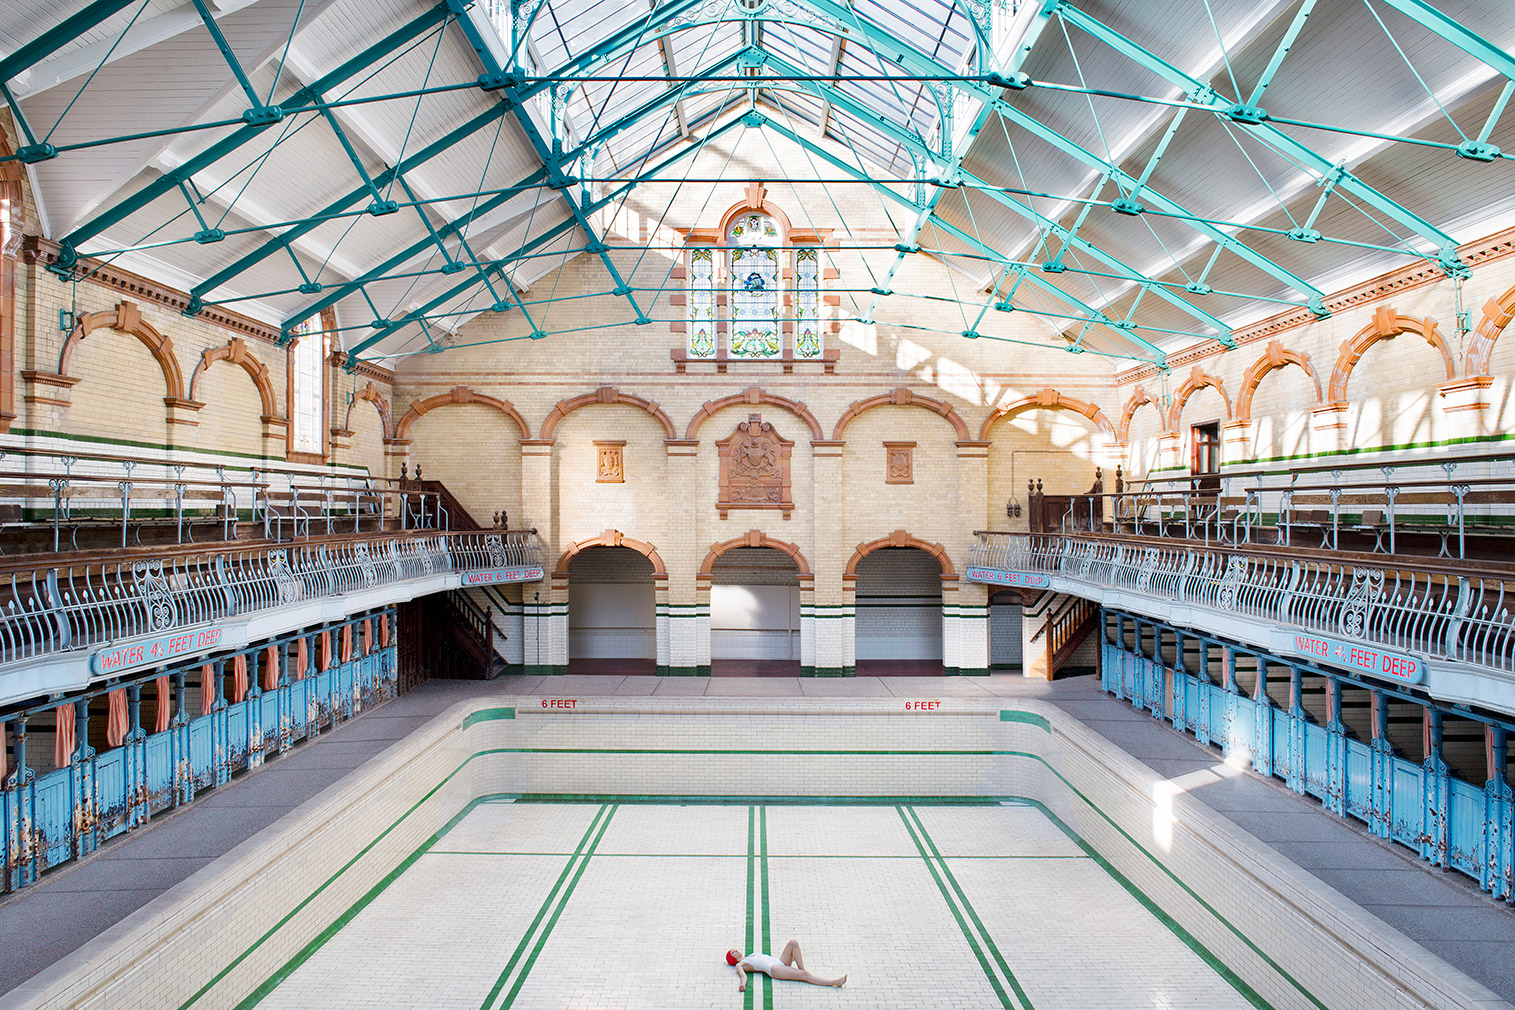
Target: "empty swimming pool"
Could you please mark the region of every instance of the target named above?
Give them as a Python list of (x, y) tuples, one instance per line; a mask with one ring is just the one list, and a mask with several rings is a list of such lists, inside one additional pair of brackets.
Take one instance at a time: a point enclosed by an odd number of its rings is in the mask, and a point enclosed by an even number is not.
[[(452, 1007), (496, 1010), (555, 1007), (856, 1007), (1031, 1008), (1473, 1006), (1487, 993), (1286, 861), (1050, 704), (959, 699), (710, 699), (519, 697), (462, 703), (30, 983), (24, 1007)], [(808, 969), (851, 978), (842, 990), (755, 979), (744, 995), (722, 955), (730, 947), (775, 953), (792, 937), (803, 944)]]

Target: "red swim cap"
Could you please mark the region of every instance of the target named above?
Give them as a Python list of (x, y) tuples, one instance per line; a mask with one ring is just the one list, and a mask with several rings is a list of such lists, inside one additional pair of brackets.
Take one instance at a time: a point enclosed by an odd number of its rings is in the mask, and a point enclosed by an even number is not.
[(741, 958), (736, 953), (734, 950), (729, 950), (726, 954), (726, 960), (729, 965), (735, 966)]

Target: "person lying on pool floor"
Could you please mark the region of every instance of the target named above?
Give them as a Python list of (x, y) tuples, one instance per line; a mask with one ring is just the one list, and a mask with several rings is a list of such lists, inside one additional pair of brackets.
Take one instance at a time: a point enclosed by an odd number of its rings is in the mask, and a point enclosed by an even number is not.
[(821, 978), (806, 970), (798, 942), (790, 939), (777, 958), (767, 954), (751, 953), (744, 956), (738, 949), (729, 950), (726, 954), (727, 963), (735, 967), (741, 978), (740, 991), (745, 991), (748, 971), (762, 972), (774, 979), (799, 981), (822, 986), (841, 987), (847, 982), (847, 975), (832, 979)]

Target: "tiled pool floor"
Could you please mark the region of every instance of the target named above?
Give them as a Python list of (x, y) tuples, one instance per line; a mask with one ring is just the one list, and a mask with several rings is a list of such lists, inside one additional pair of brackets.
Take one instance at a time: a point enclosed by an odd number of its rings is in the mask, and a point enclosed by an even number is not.
[[(536, 1010), (547, 1008), (815, 1007), (820, 1008), (1200, 1008), (1218, 1010), (1251, 1006), (1248, 999), (1036, 806), (1018, 803), (991, 805), (677, 805), (624, 802), (601, 803), (485, 802), (474, 807), (340, 929), (287, 971), (258, 1005), (264, 1009), (327, 1007), (335, 994), (352, 1006)], [(744, 997), (722, 955), (729, 947), (777, 952), (789, 938), (799, 939), (809, 969), (823, 975), (850, 975), (842, 990), (758, 979)]]

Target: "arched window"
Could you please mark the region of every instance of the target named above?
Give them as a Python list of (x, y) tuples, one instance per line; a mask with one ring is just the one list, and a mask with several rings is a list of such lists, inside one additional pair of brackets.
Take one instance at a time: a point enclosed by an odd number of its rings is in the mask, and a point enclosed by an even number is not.
[(729, 301), (728, 352), (732, 358), (773, 358), (781, 356), (783, 348), (779, 309), (781, 299), (779, 249), (782, 239), (777, 223), (769, 216), (755, 211), (738, 215), (728, 228), (726, 238), (730, 295)]
[[(751, 203), (725, 219), (725, 231), (690, 229), (686, 249), (687, 359), (810, 360), (823, 359), (827, 312), (824, 294), (824, 237), (818, 232), (789, 233), (780, 213), (765, 213)], [(720, 332), (726, 333), (724, 348), (720, 346)], [(726, 293), (724, 310), (719, 292)]]
[(290, 452), (308, 454), (324, 458), (325, 449), (324, 426), (325, 369), (328, 335), (320, 324), (320, 317), (312, 317), (294, 328), (295, 338), (290, 350), (289, 417), (290, 426), (289, 445)]

